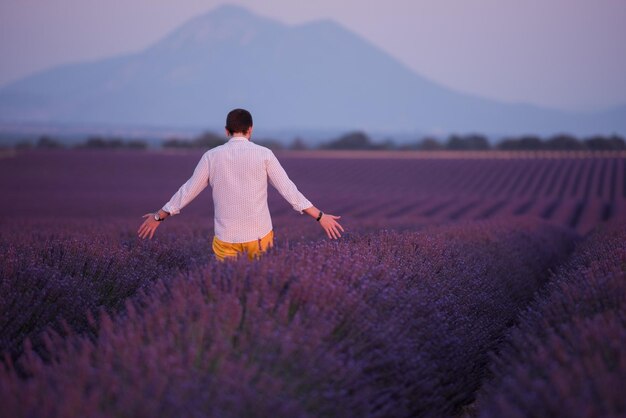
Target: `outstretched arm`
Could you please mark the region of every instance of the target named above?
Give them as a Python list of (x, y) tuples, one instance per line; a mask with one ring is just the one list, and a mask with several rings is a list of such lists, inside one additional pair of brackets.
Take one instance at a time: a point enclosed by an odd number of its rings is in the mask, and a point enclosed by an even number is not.
[(177, 214), (199, 194), (203, 190), (207, 187), (209, 178), (209, 161), (206, 153), (198, 163), (192, 175), (179, 189), (165, 205), (163, 208), (156, 212), (161, 220), (157, 221), (154, 217), (155, 213), (150, 213), (143, 215), (144, 221), (138, 231), (138, 236), (143, 239), (153, 237), (156, 229), (160, 224), (162, 220), (171, 215)]
[(293, 208), (301, 213), (305, 213), (319, 221), (320, 224), (330, 239), (338, 239), (341, 235), (340, 230), (344, 231), (340, 224), (336, 221), (341, 217), (329, 214), (324, 214), (318, 209), (300, 193), (294, 183), (288, 177), (285, 171), (272, 152), (268, 162), (267, 171), (270, 182), (287, 201), (291, 204)]
[(340, 229), (343, 233), (344, 231), (343, 227), (336, 221), (342, 217), (324, 213), (312, 205), (310, 208), (304, 209), (303, 213), (306, 213), (317, 220), (319, 217), (319, 222), (322, 227), (325, 231), (329, 239), (337, 239), (341, 237)]

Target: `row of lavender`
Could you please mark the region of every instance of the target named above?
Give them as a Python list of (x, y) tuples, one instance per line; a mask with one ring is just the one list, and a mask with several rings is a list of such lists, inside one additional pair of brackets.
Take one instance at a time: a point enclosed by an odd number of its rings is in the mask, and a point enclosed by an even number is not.
[[(334, 156), (288, 153), (279, 156), (287, 172), (307, 198), (325, 211), (341, 215), (348, 228), (360, 228), (364, 221), (383, 227), (410, 227), (417, 222), (440, 223), (461, 220), (503, 218), (526, 216), (537, 217), (574, 228), (584, 235), (598, 224), (619, 219), (626, 222), (626, 159), (616, 156), (587, 156), (555, 158), (434, 158), (430, 159), (388, 158), (378, 154)], [(201, 155), (200, 151), (194, 153), (68, 152), (57, 153), (33, 152), (21, 153), (0, 162), (0, 192), (9, 205), (0, 205), (0, 224), (16, 218), (23, 219), (49, 217), (55, 223), (59, 216), (89, 219), (118, 217), (139, 219), (145, 212), (160, 208), (190, 175)], [(191, 214), (204, 217), (207, 224), (212, 222), (211, 192), (208, 188), (182, 212), (185, 217)], [(270, 208), (274, 217), (294, 213), (290, 206), (270, 187)]]
[[(113, 218), (73, 219), (62, 218), (52, 221), (45, 219), (18, 220), (0, 226), (0, 289), (0, 353), (8, 351), (13, 359), (22, 353), (24, 339), (29, 337), (36, 350), (41, 351), (41, 331), (49, 325), (61, 332), (65, 325), (80, 333), (88, 329), (85, 312), (104, 308), (111, 314), (123, 308), (124, 301), (141, 289), (149, 289), (157, 279), (167, 279), (181, 272), (207, 264), (212, 257), (210, 238), (213, 234), (207, 217), (186, 216), (168, 220), (158, 231), (153, 241), (138, 240), (135, 231), (142, 220), (117, 220)], [(281, 226), (277, 227), (277, 241), (287, 245), (291, 242), (320, 238), (324, 233), (316, 222), (304, 222), (296, 215), (277, 217)], [(377, 228), (361, 221), (359, 230), (371, 231)]]
[(599, 230), (582, 244), (551, 281), (545, 292), (523, 312), (520, 323), (510, 331), (498, 355), (494, 357), (491, 368), (494, 378), (481, 390), (477, 403), (480, 417), (511, 417), (548, 416), (587, 417), (611, 417), (626, 416), (626, 398), (623, 391), (626, 380), (626, 224), (620, 228)]
[(16, 359), (23, 351), (23, 341), (28, 337), (39, 352), (42, 345), (40, 332), (49, 326), (61, 332), (65, 325), (80, 333), (88, 329), (85, 313), (103, 308), (112, 313), (123, 308), (124, 301), (141, 289), (148, 289), (157, 280), (165, 279), (193, 267), (205, 264), (208, 257), (207, 230), (194, 230), (188, 222), (162, 232), (157, 241), (140, 242), (125, 224), (108, 220), (103, 224), (64, 220), (51, 225), (33, 220), (29, 222), (18, 222), (0, 229), (0, 307), (0, 352), (6, 352)]
[[(48, 329), (43, 338), (48, 356), (44, 362), (26, 340), (25, 353), (15, 366), (8, 356), (0, 373), (0, 403), (9, 416), (217, 416), (221, 417), (262, 416), (290, 417), (307, 416), (449, 416), (472, 399), (482, 381), (489, 351), (497, 346), (504, 333), (547, 278), (546, 270), (560, 262), (570, 250), (572, 236), (566, 231), (536, 221), (500, 222), (493, 221), (426, 229), (418, 232), (380, 232), (347, 237), (340, 242), (300, 243), (288, 246), (284, 241), (258, 262), (217, 263), (209, 259), (204, 266), (158, 281), (126, 300), (124, 314), (88, 316), (91, 332), (60, 336)], [(143, 287), (127, 275), (112, 275), (122, 282), (130, 280), (132, 288)], [(25, 306), (11, 314), (18, 317), (32, 310)], [(140, 277), (147, 273), (139, 263), (133, 265)], [(174, 246), (150, 250), (161, 254), (170, 252)], [(83, 277), (75, 270), (69, 277)]]

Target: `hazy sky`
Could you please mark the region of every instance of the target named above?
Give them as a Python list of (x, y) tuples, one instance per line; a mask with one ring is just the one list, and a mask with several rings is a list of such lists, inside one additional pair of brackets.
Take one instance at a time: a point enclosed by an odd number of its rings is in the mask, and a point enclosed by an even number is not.
[(526, 102), (567, 109), (598, 109), (626, 102), (626, 0), (390, 0), (384, 1), (338, 0), (241, 0), (228, 2), (212, 0), (0, 0), (0, 86), (37, 71), (68, 62), (90, 60), (143, 49), (195, 15), (206, 12), (223, 3), (240, 4), (260, 14), (293, 24), (320, 18), (332, 18), (390, 53), (420, 74), (454, 89), (512, 102)]

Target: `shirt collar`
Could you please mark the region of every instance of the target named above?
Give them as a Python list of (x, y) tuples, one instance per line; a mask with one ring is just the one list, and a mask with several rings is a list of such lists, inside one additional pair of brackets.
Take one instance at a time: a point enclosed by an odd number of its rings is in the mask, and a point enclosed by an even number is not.
[(227, 142), (239, 141), (243, 140), (245, 141), (249, 140), (245, 137), (241, 136), (234, 136)]

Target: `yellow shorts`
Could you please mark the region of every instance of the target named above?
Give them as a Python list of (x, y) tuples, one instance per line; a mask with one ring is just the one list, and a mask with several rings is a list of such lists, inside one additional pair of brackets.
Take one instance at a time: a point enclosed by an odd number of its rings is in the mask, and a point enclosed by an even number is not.
[(217, 259), (221, 261), (228, 257), (235, 258), (241, 254), (246, 254), (249, 259), (252, 260), (258, 257), (269, 248), (273, 246), (273, 229), (265, 236), (256, 240), (242, 243), (230, 243), (219, 240), (216, 236), (214, 236), (212, 246), (214, 252)]

